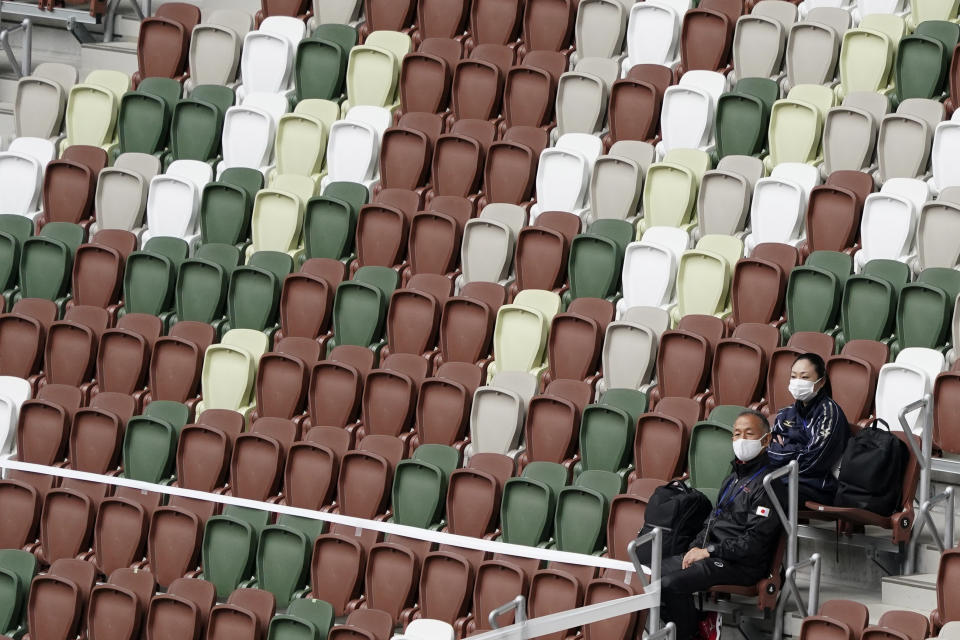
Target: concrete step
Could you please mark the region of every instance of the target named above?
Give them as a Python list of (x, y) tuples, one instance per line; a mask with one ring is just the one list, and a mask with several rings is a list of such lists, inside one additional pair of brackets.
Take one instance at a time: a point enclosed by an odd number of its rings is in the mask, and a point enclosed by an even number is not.
[(906, 576), (885, 577), (882, 582), (882, 602), (887, 605), (914, 610), (927, 614), (937, 606), (936, 593), (936, 573), (931, 573)]
[(137, 46), (135, 41), (123, 39), (108, 43), (99, 43), (85, 44), (81, 45), (80, 68), (81, 79), (90, 71), (96, 69), (108, 69), (121, 71), (132, 74), (138, 69), (137, 54)]

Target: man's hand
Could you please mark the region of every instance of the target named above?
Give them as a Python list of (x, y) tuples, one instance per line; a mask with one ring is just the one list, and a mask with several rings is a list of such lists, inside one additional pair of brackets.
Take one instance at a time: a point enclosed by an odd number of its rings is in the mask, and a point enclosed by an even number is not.
[(700, 548), (691, 548), (685, 555), (682, 561), (682, 569), (686, 569), (693, 564), (709, 557), (709, 553), (706, 549)]

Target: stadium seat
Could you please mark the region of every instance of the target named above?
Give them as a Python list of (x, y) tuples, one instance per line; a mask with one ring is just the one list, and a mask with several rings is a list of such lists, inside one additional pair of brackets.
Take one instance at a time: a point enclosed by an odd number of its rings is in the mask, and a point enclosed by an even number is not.
[(754, 78), (746, 77), (734, 84), (733, 91), (722, 94), (717, 100), (716, 113), (716, 129), (717, 153), (720, 158), (730, 155), (760, 156), (764, 151), (771, 107), (779, 97), (780, 88), (775, 81), (760, 77)]
[[(107, 164), (107, 155), (102, 149), (83, 145), (75, 145), (66, 150), (61, 159), (49, 163), (43, 177), (43, 211), (36, 220), (37, 227), (42, 228), (47, 222), (65, 222), (80, 225), (87, 229), (90, 225), (93, 209), (97, 175)], [(21, 211), (21, 215), (29, 215), (30, 211)]]
[(829, 84), (835, 79), (842, 37), (851, 24), (851, 15), (849, 11), (838, 7), (823, 6), (811, 9), (805, 19), (794, 24), (789, 31), (785, 56), (786, 79), (784, 89), (788, 92), (792, 87), (802, 84)]
[(31, 584), (27, 613), (28, 625), (32, 637), (39, 638), (50, 637), (54, 638), (71, 637), (78, 629), (91, 591), (95, 583), (96, 570), (93, 564), (71, 558), (64, 558), (53, 564), (48, 572), (35, 578)]
[(20, 260), (19, 277), (19, 298), (44, 298), (58, 303), (58, 308), (62, 308), (65, 302), (63, 298), (69, 288), (73, 257), (84, 236), (84, 230), (81, 226), (63, 222), (51, 222), (44, 226), (40, 234), (26, 239), (23, 243)]
[(346, 275), (346, 267), (339, 261), (322, 258), (313, 258), (305, 262), (299, 272), (288, 275), (283, 281), (279, 305), (279, 322), (280, 326), (275, 335), (276, 341), (286, 337), (299, 337), (317, 339), (325, 347), (330, 324), (333, 302), (333, 296), (337, 286), (343, 281)]
[(193, 252), (199, 244), (200, 239), (198, 217), (201, 191), (206, 184), (212, 180), (213, 172), (208, 164), (194, 160), (178, 160), (171, 164), (165, 173), (152, 178), (146, 208), (147, 228), (140, 239), (144, 244), (154, 237), (165, 236), (183, 239)]
[(142, 233), (143, 217), (146, 205), (148, 188), (151, 180), (160, 172), (161, 161), (153, 156), (137, 153), (119, 155), (113, 165), (101, 170), (97, 182), (94, 200), (95, 221), (90, 225), (89, 232), (92, 236), (102, 229), (118, 229), (132, 232), (139, 237)]
[(60, 152), (71, 145), (85, 145), (98, 146), (109, 152), (116, 143), (116, 127), (121, 97), (130, 86), (130, 77), (125, 73), (109, 70), (96, 70), (89, 73), (81, 84), (75, 84), (69, 91), (65, 115), (65, 124), (66, 138), (60, 142)]
[(381, 107), (362, 105), (346, 113), (344, 119), (337, 121), (331, 125), (327, 148), (327, 162), (331, 172), (319, 184), (324, 191), (328, 185), (334, 182), (358, 182), (370, 189), (379, 177), (378, 159), (380, 140), (391, 121), (390, 112)]
[(738, 155), (721, 158), (715, 169), (704, 172), (697, 195), (697, 218), (698, 224), (693, 233), (695, 237), (711, 234), (738, 235), (744, 230), (754, 190), (763, 173), (763, 167), (761, 159)]
[(662, 157), (668, 152), (675, 149), (698, 149), (709, 152), (714, 150), (715, 144), (714, 132), (717, 101), (728, 86), (726, 76), (711, 70), (695, 70), (695, 73), (685, 73), (677, 85), (667, 88), (663, 95), (661, 117), (662, 141), (657, 145), (658, 157)]
[(870, 260), (878, 258), (889, 258), (909, 263), (915, 255), (915, 238), (918, 214), (929, 194), (926, 184), (919, 180), (904, 178), (886, 181), (880, 192), (868, 196), (865, 202), (861, 226), (861, 243), (863, 248), (855, 254), (855, 267), (859, 270)]
[(325, 24), (319, 26), (310, 36), (301, 40), (296, 49), (294, 73), (295, 96), (299, 102), (308, 99), (337, 100), (343, 95), (349, 50), (357, 44), (357, 33), (355, 29), (345, 24)]
[(823, 148), (824, 158), (823, 173), (828, 176), (835, 171), (842, 170), (869, 171), (873, 168), (873, 159), (880, 123), (890, 110), (890, 100), (885, 96), (872, 92), (857, 91), (846, 95), (841, 104), (828, 110), (825, 118), (823, 132)]
[[(836, 326), (842, 294), (846, 281), (852, 270), (852, 261), (848, 255), (836, 252), (819, 251), (811, 254), (804, 265), (793, 269), (790, 273), (786, 291), (785, 306), (786, 322), (781, 328), (782, 335), (787, 338), (796, 332), (827, 332)], [(811, 303), (817, 299), (820, 303)]]
[(888, 339), (892, 332), (896, 306), (903, 287), (908, 284), (910, 273), (906, 264), (891, 260), (877, 259), (867, 264), (862, 273), (848, 278), (844, 288), (840, 314), (840, 323), (841, 333), (837, 337), (841, 344), (846, 340), (874, 340), (879, 341)]
[(960, 291), (960, 281), (954, 275), (954, 270), (947, 268), (930, 268), (921, 272), (916, 281), (905, 286), (901, 290), (897, 306), (895, 339), (891, 346), (891, 356), (896, 358), (901, 349), (911, 347), (923, 347), (942, 351), (946, 348), (950, 338), (951, 322), (953, 307), (951, 300), (955, 301)]
[(523, 3), (512, 1), (503, 6), (488, 0), (480, 0), (472, 4), (468, 33), (471, 34), (465, 41), (466, 50), (472, 50), (476, 47), (486, 44), (508, 45), (518, 40), (522, 23)]
[(244, 83), (237, 87), (238, 98), (241, 102), (246, 95), (257, 92), (274, 93), (286, 93), (291, 90), (293, 76), (294, 58), (298, 43), (304, 38), (306, 27), (303, 21), (289, 16), (274, 16), (263, 21), (257, 30), (248, 32), (244, 37), (240, 65), (240, 74)]
[[(353, 47), (350, 51), (346, 72), (346, 82), (347, 100), (342, 106), (342, 112), (347, 113), (353, 106), (364, 105), (388, 108), (392, 110), (399, 106), (399, 93), (398, 88), (401, 62), (404, 56), (412, 50), (412, 41), (408, 35), (392, 30), (374, 31), (365, 37), (364, 44)], [(370, 27), (369, 21), (365, 24)]]
[(881, 122), (877, 145), (877, 151), (879, 170), (879, 180), (883, 183), (892, 178), (926, 178), (930, 155), (930, 147), (935, 129), (944, 116), (944, 107), (935, 100), (920, 98), (911, 98), (900, 103), (896, 112), (885, 116)]
[(186, 69), (190, 38), (194, 27), (201, 21), (201, 14), (198, 7), (185, 3), (175, 2), (158, 9), (154, 15), (142, 20), (137, 45), (138, 70), (132, 77), (134, 88), (148, 77), (172, 78), (182, 82)]
[(776, 243), (797, 246), (804, 237), (807, 206), (811, 191), (820, 183), (819, 171), (812, 165), (794, 162), (785, 162), (777, 165), (768, 178), (762, 178), (756, 182), (750, 210), (750, 221), (751, 231), (744, 240), (746, 254), (749, 255), (755, 246), (762, 243)]
[(821, 158), (821, 139), (824, 120), (828, 111), (835, 103), (835, 96), (825, 87), (806, 84), (793, 86), (785, 99), (776, 101), (771, 110), (770, 122), (768, 134), (768, 148), (770, 153), (765, 160), (765, 165), (769, 170), (784, 162), (817, 163)]
[(674, 68), (680, 63), (680, 42), (681, 24), (684, 12), (693, 6), (685, 2), (678, 3), (658, 2), (643, 7), (631, 6), (625, 39), (627, 54), (622, 64), (624, 74), (637, 64), (656, 64)]
[(306, 258), (331, 258), (336, 260), (349, 258), (353, 250), (353, 241), (356, 222), (360, 207), (368, 202), (369, 192), (363, 185), (346, 181), (330, 183), (323, 191), (324, 196), (316, 196), (307, 202), (304, 217), (304, 242)]
[(797, 20), (797, 9), (789, 7), (785, 4), (769, 2), (758, 7), (759, 3), (751, 10), (749, 15), (743, 15), (737, 21), (734, 32), (732, 48), (732, 60), (735, 74), (737, 78), (753, 77), (778, 79), (781, 73), (788, 34), (792, 26)]
[(259, 537), (268, 523), (269, 513), (228, 505), (223, 510), (223, 514), (211, 517), (205, 523), (202, 546), (202, 558), (203, 578), (210, 581), (216, 589), (217, 597), (225, 599), (240, 585), (241, 581), (252, 576)]
[(697, 194), (703, 174), (713, 166), (707, 152), (700, 149), (675, 149), (668, 152), (662, 161), (650, 165), (647, 174), (642, 197), (643, 218), (638, 221), (638, 236), (653, 226), (679, 227), (689, 232), (696, 224), (692, 217), (697, 199)]
[(588, 224), (598, 219), (610, 218), (615, 219), (630, 219), (636, 216), (642, 194), (642, 186), (647, 170), (655, 157), (655, 151), (652, 145), (637, 141), (623, 141), (614, 144), (609, 153), (599, 157), (595, 163), (590, 185), (590, 210), (585, 220)]
[[(653, 144), (659, 141), (661, 124), (661, 112), (664, 93), (673, 81), (671, 68), (659, 64), (638, 64), (630, 68), (625, 78), (618, 80), (611, 86), (608, 113), (609, 134), (604, 138), (605, 144), (609, 149), (618, 141), (630, 140), (643, 141)], [(667, 9), (659, 7), (651, 10), (663, 14)]]
[(271, 619), (267, 634), (268, 640), (280, 640), (293, 634), (304, 634), (308, 637), (314, 637), (318, 634), (328, 632), (333, 622), (333, 610), (330, 603), (312, 598), (297, 598), (291, 602), (286, 614), (278, 614)]
[(171, 583), (166, 593), (155, 595), (151, 600), (145, 623), (146, 634), (152, 638), (161, 637), (172, 633), (185, 634), (189, 637), (197, 637), (205, 626), (210, 610), (215, 603), (216, 596), (214, 587), (209, 581), (192, 578), (179, 578)]
[(857, 246), (856, 238), (863, 207), (866, 198), (873, 190), (873, 182), (869, 174), (857, 171), (841, 170), (830, 174), (826, 184), (815, 187), (811, 190), (806, 217), (806, 242), (803, 246), (807, 251), (828, 250), (849, 252)]
[(12, 298), (16, 292), (19, 275), (18, 271), (20, 256), (25, 240), (34, 234), (34, 225), (30, 219), (22, 216), (10, 214), (0, 215), (0, 260), (0, 284), (6, 308), (12, 308)]
[(953, 49), (960, 37), (960, 31), (954, 24), (942, 19), (924, 19), (925, 24), (914, 24), (915, 33), (904, 37), (899, 44), (894, 71), (897, 99), (901, 101), (912, 98), (936, 98), (942, 95)]
[(278, 120), (287, 112), (289, 105), (285, 98), (279, 94), (252, 93), (245, 96), (241, 104), (231, 107), (225, 112), (222, 139), (223, 160), (217, 165), (216, 171), (218, 176), (227, 168), (242, 167), (257, 169), (266, 175), (273, 169), (273, 152)]
[(675, 325), (684, 315), (702, 313), (723, 319), (730, 315), (731, 310), (729, 294), (733, 269), (737, 262), (743, 255), (743, 243), (735, 237), (711, 235), (702, 237), (697, 244), (696, 249), (685, 251), (681, 257), (677, 274), (677, 305), (671, 309), (671, 317)]
[(78, 72), (73, 65), (58, 63), (41, 63), (36, 66), (31, 74), (18, 80), (16, 89), (14, 130), (16, 137), (33, 137), (51, 139), (58, 138), (61, 132), (68, 95), (78, 79)]
[(188, 96), (197, 85), (230, 85), (235, 81), (239, 65), (242, 44), (246, 35), (253, 26), (252, 16), (247, 12), (229, 9), (219, 9), (212, 12), (193, 28), (188, 55), (189, 78), (184, 81), (185, 92)]
[(165, 167), (175, 160), (186, 159), (215, 163), (219, 155), (225, 111), (235, 103), (235, 93), (230, 87), (209, 84), (195, 87), (189, 98), (181, 99), (174, 108), (170, 129), (169, 153), (164, 158)]

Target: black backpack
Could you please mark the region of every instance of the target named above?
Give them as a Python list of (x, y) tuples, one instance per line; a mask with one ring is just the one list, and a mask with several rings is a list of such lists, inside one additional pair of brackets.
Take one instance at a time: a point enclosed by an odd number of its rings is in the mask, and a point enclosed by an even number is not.
[[(842, 458), (838, 481), (839, 486), (834, 502), (836, 506), (862, 509), (884, 516), (891, 516), (900, 507), (904, 466), (908, 458), (907, 444), (889, 430), (889, 425), (883, 419), (876, 419), (868, 427), (861, 430), (848, 442)], [(886, 428), (886, 432), (877, 427), (878, 422)]]
[[(656, 489), (647, 504), (644, 517), (645, 523), (638, 535), (649, 533), (655, 527), (660, 527), (663, 532), (663, 542), (662, 553), (664, 558), (685, 553), (696, 536), (702, 529), (712, 509), (711, 502), (703, 493), (688, 487), (683, 482), (673, 481)], [(645, 544), (639, 547), (640, 562), (649, 566), (652, 545)]]

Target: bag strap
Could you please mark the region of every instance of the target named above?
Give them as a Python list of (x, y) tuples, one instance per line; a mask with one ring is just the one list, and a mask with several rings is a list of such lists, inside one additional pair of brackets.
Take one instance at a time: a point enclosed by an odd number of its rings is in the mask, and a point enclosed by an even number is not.
[(889, 433), (891, 431), (890, 427), (886, 420), (880, 417), (873, 419), (868, 427), (872, 429), (878, 429), (877, 425), (880, 424), (884, 426)]

